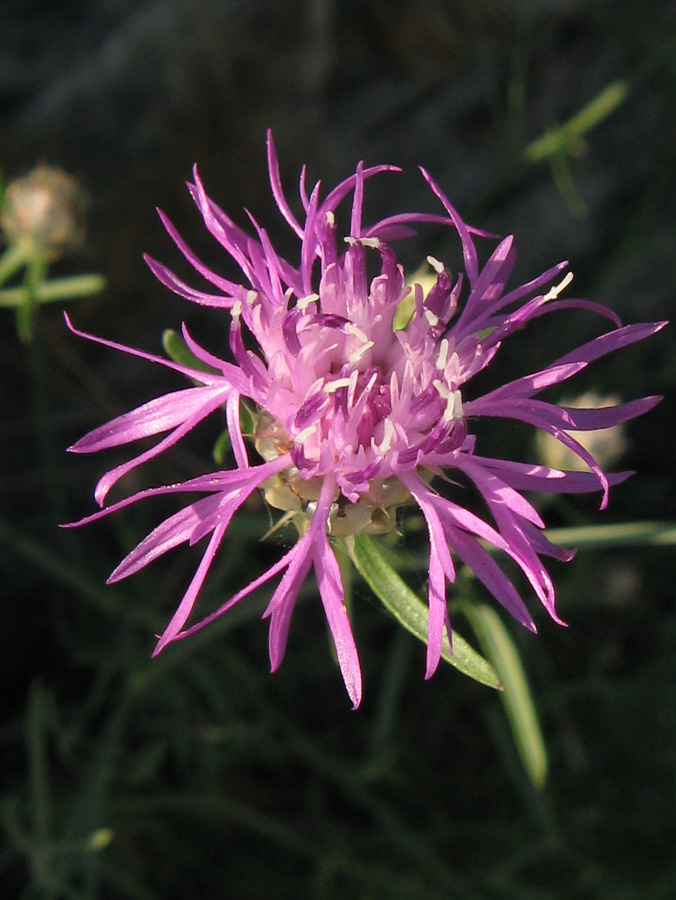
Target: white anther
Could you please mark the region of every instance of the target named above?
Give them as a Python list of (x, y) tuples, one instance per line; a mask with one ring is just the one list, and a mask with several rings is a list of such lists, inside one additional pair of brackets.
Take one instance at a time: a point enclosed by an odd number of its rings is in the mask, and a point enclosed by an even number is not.
[(335, 392), (341, 388), (345, 387), (349, 387), (350, 383), (350, 377), (345, 377), (343, 378), (337, 379), (325, 385), (324, 386), (324, 391), (329, 394)]
[(435, 327), (439, 324), (439, 317), (434, 314), (431, 310), (428, 309), (424, 311), (424, 315), (430, 326)]
[(329, 210), (326, 214), (326, 222), (328, 226), (332, 228), (335, 227), (335, 216), (333, 212)]
[(356, 350), (348, 356), (348, 361), (352, 366), (359, 362), (364, 355), (375, 345), (373, 341), (368, 341), (364, 344), (363, 344)]
[(441, 380), (435, 379), (432, 383), (434, 388), (436, 389), (440, 396), (444, 400), (448, 400), (451, 392), (447, 385), (445, 385)]
[(300, 310), (300, 311), (304, 311), (311, 303), (316, 302), (320, 299), (318, 294), (314, 293), (308, 295), (304, 297), (299, 298), (296, 303), (296, 308)]
[(438, 356), (436, 362), (436, 368), (440, 371), (445, 369), (448, 359), (449, 343), (448, 339), (444, 338), (440, 344), (440, 348)]
[(303, 444), (307, 439), (309, 437), (315, 434), (316, 430), (316, 425), (312, 425), (307, 427), (299, 432), (295, 437), (295, 442), (299, 444)]
[(347, 402), (348, 408), (352, 408), (356, 391), (359, 376), (359, 372), (354, 368), (349, 378), (350, 383), (348, 391)]
[(345, 326), (345, 331), (346, 333), (356, 337), (363, 343), (367, 343), (369, 339), (365, 332), (357, 326), (353, 324), (348, 322)]
[(379, 239), (375, 237), (373, 238), (360, 238), (352, 236), (345, 236), (344, 241), (350, 246), (360, 245), (372, 249), (378, 249), (381, 247), (381, 243)]
[(574, 276), (572, 272), (569, 271), (558, 285), (552, 287), (544, 297), (544, 301), (555, 300), (570, 284), (573, 280)]
[(231, 314), (233, 317), (237, 318), (241, 317), (242, 305), (241, 301), (236, 300), (232, 307)]
[(365, 394), (369, 394), (376, 382), (378, 377), (378, 373), (374, 372), (367, 384), (365, 390)]
[(251, 306), (255, 303), (258, 298), (258, 292), (252, 289), (248, 291), (246, 297), (246, 301), (247, 305)]
[(394, 438), (394, 424), (390, 418), (386, 418), (384, 422), (384, 433), (383, 438), (379, 446), (380, 453), (385, 453), (389, 451), (391, 447), (393, 436)]
[(446, 408), (443, 415), (444, 420), (448, 422), (455, 419), (463, 419), (463, 413), (462, 400), (460, 391), (453, 391), (450, 392), (446, 402)]
[(430, 255), (425, 258), (428, 263), (435, 271), (439, 275), (444, 272), (445, 268), (444, 264), (434, 257)]

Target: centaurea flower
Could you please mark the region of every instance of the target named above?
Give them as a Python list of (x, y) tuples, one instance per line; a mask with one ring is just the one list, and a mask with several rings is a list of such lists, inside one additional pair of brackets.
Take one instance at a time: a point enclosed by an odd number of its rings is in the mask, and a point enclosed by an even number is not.
[[(241, 269), (245, 283), (228, 280), (205, 267), (162, 213), (165, 228), (188, 261), (216, 290), (208, 293), (188, 286), (162, 264), (148, 257), (150, 268), (167, 287), (192, 302), (220, 309), (228, 316), (231, 363), (206, 351), (183, 329), (185, 344), (210, 373), (87, 335), (92, 340), (180, 371), (199, 385), (159, 397), (94, 430), (70, 447), (74, 452), (91, 452), (166, 433), (154, 447), (109, 471), (94, 492), (100, 506), (119, 477), (173, 445), (208, 414), (224, 408), (235, 467), (134, 494), (76, 523), (80, 525), (157, 494), (203, 494), (157, 526), (117, 567), (108, 581), (124, 579), (177, 545), (210, 538), (193, 579), (154, 651), (205, 626), (277, 575), (282, 575), (268, 604), (270, 661), (274, 671), (284, 655), (291, 615), (302, 584), (313, 567), (346, 688), (355, 708), (362, 696), (361, 671), (333, 543), (361, 532), (380, 534), (396, 529), (398, 507), (416, 503), (425, 519), (430, 544), (426, 678), (435, 673), (445, 634), (451, 639), (445, 584), (455, 580), (456, 560), (464, 561), (510, 614), (534, 632), (533, 620), (515, 587), (486, 548), (486, 543), (508, 555), (521, 569), (539, 600), (557, 622), (554, 585), (540, 557), (568, 560), (573, 554), (550, 543), (541, 532), (544, 522), (522, 492), (581, 493), (600, 490), (604, 509), (610, 488), (631, 473), (607, 474), (570, 432), (610, 428), (648, 411), (660, 398), (650, 397), (603, 409), (570, 409), (536, 398), (545, 389), (564, 383), (598, 358), (657, 332), (664, 323), (623, 326), (608, 308), (582, 299), (558, 299), (571, 279), (563, 262), (521, 287), (505, 290), (516, 257), (512, 236), (500, 241), (482, 268), (474, 241), (492, 237), (464, 223), (430, 174), (421, 170), (443, 213), (398, 213), (369, 226), (361, 221), (365, 181), (380, 173), (400, 171), (392, 166), (359, 167), (321, 200), (319, 182), (308, 194), (303, 170), (299, 186), (304, 217), (299, 221), (283, 195), (274, 145), (268, 136), (268, 161), (272, 192), (280, 212), (301, 243), (295, 265), (277, 255), (266, 232), (251, 215), (252, 234), (239, 227), (207, 196), (196, 169), (189, 188), (206, 226)], [(235, 513), (258, 487), (270, 506), (283, 510), (296, 525), (299, 540), (271, 567), (200, 622), (187, 623), (211, 563)], [(472, 390), (471, 380), (495, 358), (504, 340), (532, 320), (560, 309), (582, 308), (611, 320), (614, 328), (538, 370), (482, 394)], [(483, 456), (478, 453), (471, 423), (483, 416), (520, 420), (552, 435), (586, 464), (587, 472), (562, 471), (545, 466)], [(391, 245), (426, 222), (453, 227), (461, 240), (465, 272), (454, 279), (443, 262), (428, 256), (435, 283), (426, 293), (419, 283), (410, 288)], [(493, 523), (464, 507), (451, 482), (459, 473), (477, 487)], [(254, 455), (251, 459), (239, 419), (242, 399), (255, 409)], [(350, 193), (353, 198), (348, 236), (339, 236), (335, 211)], [(367, 275), (367, 257), (380, 260), (380, 273), (370, 281)], [(406, 300), (412, 312), (401, 328), (394, 318)]]

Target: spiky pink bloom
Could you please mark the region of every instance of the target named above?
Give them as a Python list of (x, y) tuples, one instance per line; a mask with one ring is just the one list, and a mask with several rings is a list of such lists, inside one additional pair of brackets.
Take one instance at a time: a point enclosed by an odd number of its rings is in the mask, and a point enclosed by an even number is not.
[[(569, 560), (573, 554), (550, 543), (541, 532), (544, 522), (522, 492), (580, 493), (600, 490), (605, 508), (610, 487), (631, 473), (607, 475), (570, 432), (610, 428), (648, 411), (660, 398), (650, 397), (603, 409), (563, 408), (536, 397), (541, 391), (566, 381), (596, 359), (655, 333), (664, 323), (623, 326), (608, 308), (581, 299), (558, 300), (570, 277), (556, 283), (568, 264), (561, 263), (523, 286), (504, 290), (516, 258), (511, 235), (500, 242), (481, 268), (474, 239), (491, 237), (465, 224), (428, 172), (421, 172), (444, 212), (440, 214), (399, 213), (367, 227), (362, 221), (364, 183), (375, 174), (400, 171), (393, 166), (362, 167), (321, 199), (319, 182), (308, 195), (303, 171), (299, 187), (304, 219), (299, 222), (283, 195), (273, 142), (267, 138), (271, 190), (282, 215), (301, 243), (295, 266), (275, 253), (265, 230), (250, 216), (254, 234), (243, 231), (207, 196), (196, 171), (189, 189), (208, 229), (243, 271), (244, 285), (217, 275), (199, 261), (163, 214), (164, 225), (187, 260), (216, 290), (211, 294), (190, 288), (158, 261), (147, 259), (155, 275), (174, 292), (196, 303), (221, 309), (229, 316), (231, 363), (204, 350), (183, 330), (188, 347), (212, 374), (88, 335), (83, 337), (177, 370), (199, 385), (164, 395), (92, 431), (69, 449), (88, 453), (165, 433), (158, 444), (105, 474), (94, 492), (100, 506), (119, 477), (173, 445), (205, 416), (224, 408), (236, 467), (134, 494), (75, 524), (82, 524), (159, 493), (203, 494), (157, 526), (113, 571), (110, 583), (128, 577), (174, 547), (210, 536), (198, 569), (154, 652), (202, 628), (275, 576), (281, 575), (264, 615), (270, 619), (269, 646), (272, 670), (282, 661), (292, 612), (301, 585), (313, 567), (347, 691), (356, 708), (362, 698), (361, 673), (332, 542), (361, 532), (382, 533), (394, 528), (399, 505), (417, 503), (429, 532), (429, 610), (426, 676), (431, 677), (439, 662), (445, 630), (450, 637), (445, 584), (455, 580), (454, 557), (466, 563), (509, 613), (534, 632), (533, 620), (516, 589), (483, 544), (488, 543), (514, 560), (551, 616), (556, 620), (554, 586), (540, 556)], [(258, 487), (270, 505), (287, 511), (296, 524), (300, 539), (281, 559), (205, 619), (186, 625), (211, 563), (235, 513)], [(481, 395), (472, 390), (471, 379), (495, 358), (504, 340), (531, 320), (557, 310), (583, 308), (613, 321), (614, 328), (537, 371)], [(588, 472), (565, 472), (539, 465), (480, 456), (470, 425), (482, 416), (523, 421), (552, 435), (586, 462)], [(452, 226), (461, 240), (465, 271), (454, 280), (444, 264), (428, 256), (435, 282), (426, 294), (419, 283), (410, 289), (391, 245), (425, 222)], [(461, 505), (462, 494), (434, 487), (460, 472), (476, 486), (492, 518), (492, 524)], [(245, 397), (257, 410), (253, 461), (240, 426), (240, 400)], [(353, 196), (349, 235), (339, 237), (335, 210), (349, 194)], [(380, 274), (368, 281), (368, 256), (380, 261)], [(411, 312), (402, 328), (394, 325), (395, 312)]]

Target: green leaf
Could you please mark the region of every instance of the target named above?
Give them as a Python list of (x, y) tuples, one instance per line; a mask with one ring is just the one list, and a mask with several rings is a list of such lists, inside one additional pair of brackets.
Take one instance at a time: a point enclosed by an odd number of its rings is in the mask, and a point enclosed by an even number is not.
[(229, 431), (224, 429), (215, 442), (212, 452), (213, 459), (217, 465), (222, 466), (231, 447), (231, 441)]
[(676, 522), (645, 521), (626, 523), (546, 529), (545, 536), (554, 543), (573, 548), (612, 548), (626, 546), (670, 546), (676, 543)]
[(199, 360), (192, 352), (187, 345), (182, 335), (172, 329), (166, 329), (162, 335), (162, 344), (165, 352), (173, 362), (194, 369), (214, 374), (220, 374), (217, 370)]
[(520, 758), (531, 782), (537, 789), (544, 785), (548, 769), (547, 755), (535, 707), (518, 651), (499, 615), (488, 604), (473, 602), (460, 602), (459, 607), (473, 628), (483, 651), (495, 668), (504, 688), (501, 698)]
[(28, 260), (28, 255), (26, 250), (20, 244), (16, 244), (7, 248), (0, 256), (0, 283), (1, 285), (26, 264)]
[(629, 92), (629, 84), (625, 81), (615, 81), (610, 84), (588, 104), (562, 125), (551, 128), (544, 135), (530, 143), (524, 150), (524, 157), (527, 162), (534, 163), (549, 160), (562, 153), (574, 153), (579, 147), (579, 140), (617, 109), (625, 100)]
[(0, 307), (20, 307), (25, 305), (32, 299), (34, 303), (39, 305), (47, 303), (60, 302), (91, 296), (101, 292), (106, 286), (106, 279), (97, 274), (86, 274), (43, 281), (36, 285), (33, 291), (26, 286), (5, 289), (0, 291)]
[[(386, 561), (374, 542), (367, 534), (355, 534), (353, 539), (346, 542), (348, 550), (356, 568), (382, 603), (403, 626), (426, 645), (428, 612), (427, 607)], [(455, 630), (453, 636), (453, 652), (449, 650), (448, 641), (442, 649), (442, 658), (468, 676), (483, 684), (497, 689), (501, 687), (499, 678), (492, 666), (469, 645)]]

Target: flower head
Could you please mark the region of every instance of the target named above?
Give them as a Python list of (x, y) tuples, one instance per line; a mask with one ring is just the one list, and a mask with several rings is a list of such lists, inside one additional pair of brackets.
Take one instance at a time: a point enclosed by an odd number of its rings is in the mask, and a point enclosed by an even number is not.
[(25, 176), (12, 181), (7, 188), (4, 206), (0, 215), (0, 224), (9, 242), (21, 245), (29, 255), (42, 254), (51, 262), (83, 242), (84, 236), (84, 219), (89, 198), (75, 180), (61, 170), (41, 164)]
[[(660, 398), (650, 397), (603, 409), (568, 409), (537, 398), (540, 391), (566, 381), (596, 359), (658, 331), (663, 322), (622, 327), (613, 312), (589, 301), (558, 299), (571, 279), (563, 262), (527, 284), (506, 291), (515, 258), (512, 236), (500, 241), (482, 268), (475, 243), (491, 236), (465, 224), (427, 171), (421, 172), (443, 210), (438, 214), (400, 213), (368, 226), (361, 221), (365, 182), (377, 174), (400, 171), (393, 166), (362, 167), (321, 199), (319, 183), (308, 194), (303, 173), (299, 187), (304, 216), (299, 222), (283, 195), (274, 148), (269, 136), (268, 159), (272, 191), (279, 210), (301, 244), (298, 260), (291, 264), (276, 253), (265, 230), (251, 217), (252, 233), (242, 230), (207, 195), (195, 169), (190, 191), (207, 228), (242, 270), (244, 283), (224, 279), (202, 264), (163, 215), (165, 226), (182, 253), (215, 290), (209, 293), (189, 287), (157, 260), (147, 262), (164, 285), (193, 302), (221, 309), (228, 316), (231, 363), (204, 350), (184, 331), (185, 343), (209, 373), (95, 338), (99, 342), (181, 371), (198, 385), (162, 396), (92, 431), (70, 449), (89, 452), (167, 433), (155, 446), (104, 475), (95, 492), (100, 505), (119, 477), (171, 446), (205, 416), (224, 407), (235, 467), (135, 494), (88, 517), (84, 523), (152, 495), (185, 492), (202, 495), (156, 527), (114, 570), (110, 582), (129, 576), (175, 546), (211, 535), (199, 567), (155, 651), (203, 627), (270, 579), (282, 575), (267, 606), (272, 670), (282, 661), (292, 612), (301, 585), (313, 567), (345, 683), (354, 707), (361, 700), (361, 673), (332, 542), (363, 532), (382, 533), (396, 528), (398, 507), (417, 503), (426, 521), (430, 545), (429, 564), (427, 678), (437, 669), (445, 633), (451, 634), (446, 602), (446, 583), (455, 581), (455, 560), (464, 561), (510, 613), (532, 631), (535, 624), (516, 589), (484, 546), (486, 542), (513, 558), (539, 599), (556, 620), (554, 586), (540, 558), (570, 559), (571, 553), (551, 544), (541, 533), (544, 523), (522, 491), (579, 493), (600, 490), (605, 508), (610, 487), (630, 474), (607, 475), (572, 433), (613, 427), (650, 409)], [(272, 506), (286, 512), (296, 524), (299, 540), (279, 561), (201, 622), (187, 623), (209, 567), (235, 513), (258, 487)], [(583, 308), (611, 320), (613, 329), (538, 370), (482, 394), (472, 390), (471, 379), (495, 358), (504, 340), (533, 319), (560, 309)], [(583, 461), (587, 471), (575, 472), (480, 455), (471, 424), (482, 416), (521, 420), (551, 435)], [(443, 262), (428, 256), (432, 286), (410, 285), (391, 245), (425, 222), (451, 226), (460, 237), (466, 274), (454, 278)], [(461, 472), (481, 493), (492, 522), (467, 509), (445, 483)], [(257, 410), (252, 459), (239, 422), (242, 397)], [(349, 234), (339, 235), (335, 211), (352, 194)], [(371, 280), (366, 273), (375, 263), (381, 271)]]

